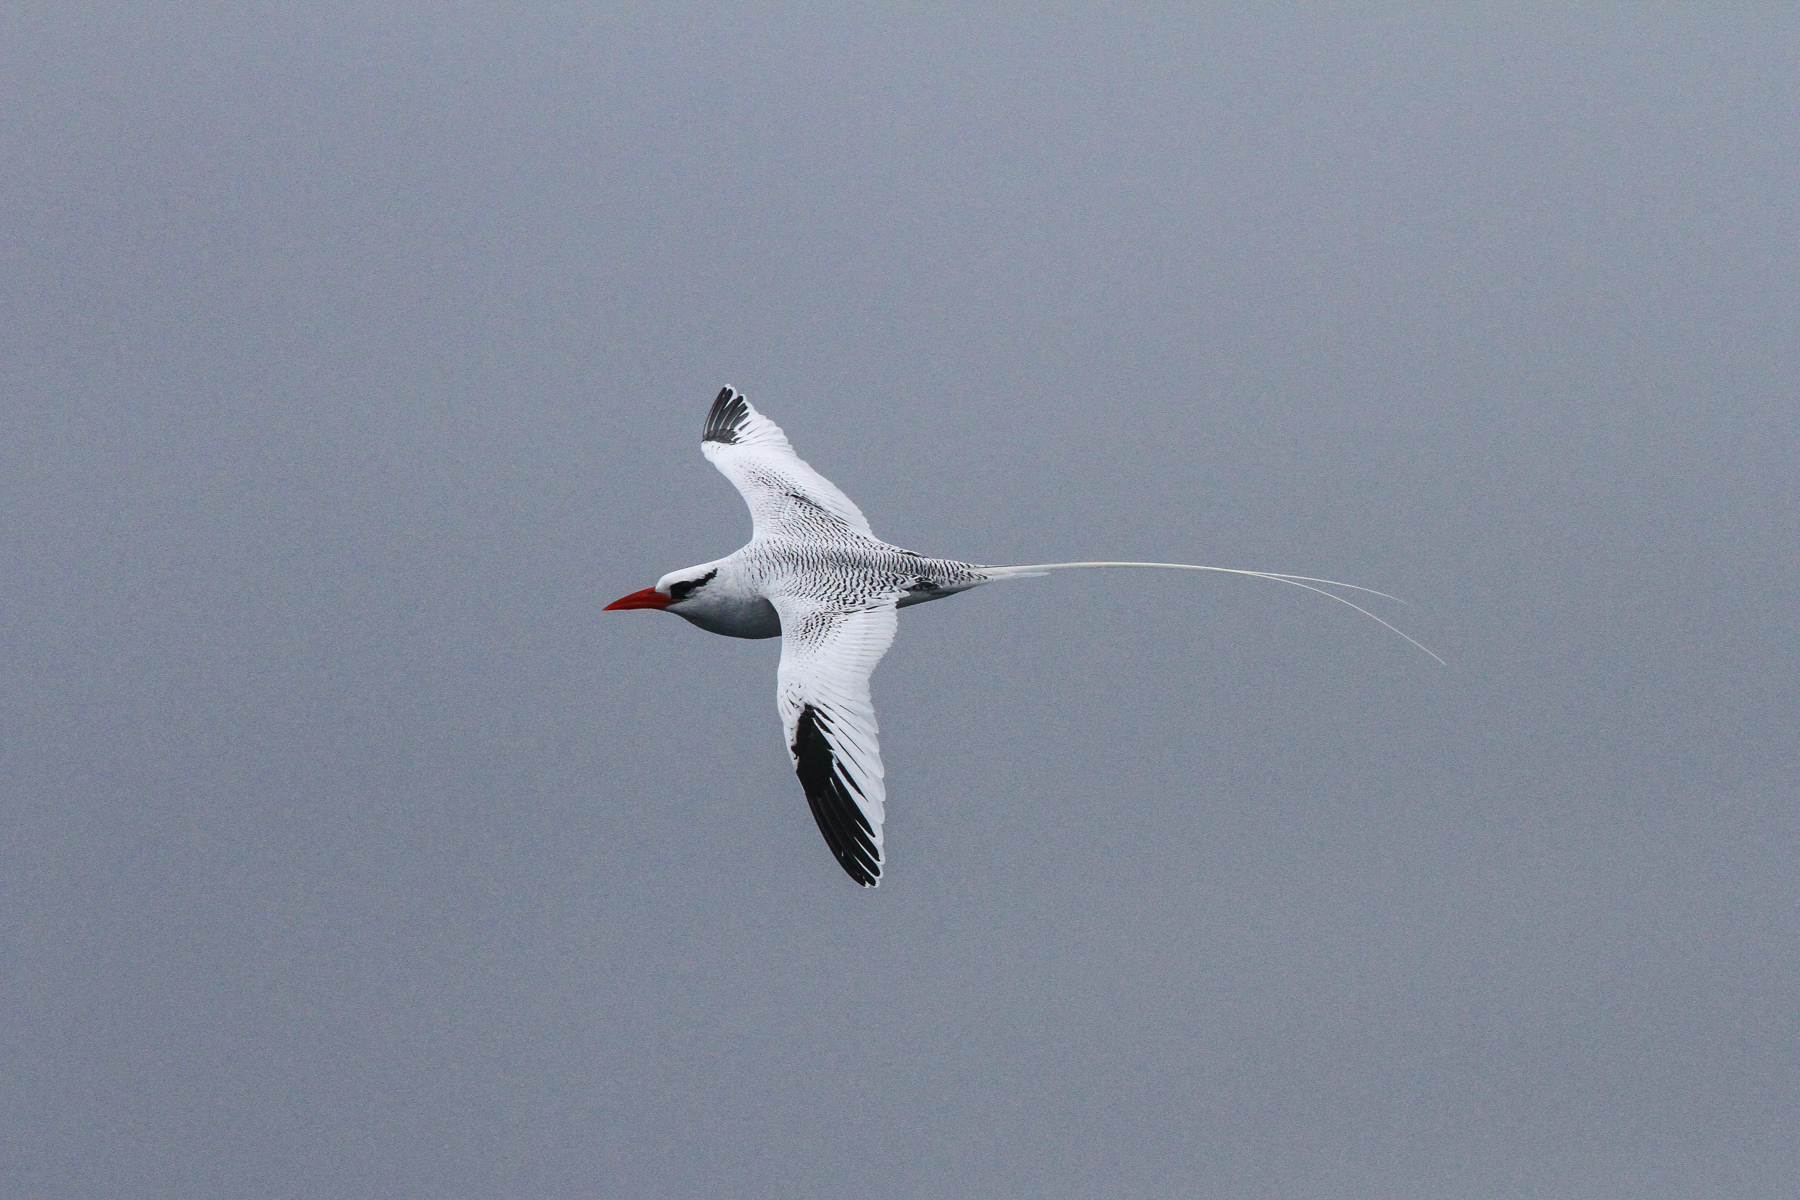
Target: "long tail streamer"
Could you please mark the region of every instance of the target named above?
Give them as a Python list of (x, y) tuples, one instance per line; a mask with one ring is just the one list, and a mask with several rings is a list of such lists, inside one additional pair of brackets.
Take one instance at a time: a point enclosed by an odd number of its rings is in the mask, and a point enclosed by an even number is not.
[(1056, 570), (1102, 568), (1140, 568), (1186, 570), (1230, 574), (1283, 583), (1310, 591), (1347, 606), (1381, 625), (1443, 665), (1448, 664), (1431, 649), (1355, 602), (1324, 589), (1328, 587), (1343, 588), (1403, 603), (1399, 598), (1368, 588), (1339, 581), (1279, 573), (1189, 564), (1146, 562), (1071, 562), (980, 568), (992, 579), (1025, 578), (1043, 575)]

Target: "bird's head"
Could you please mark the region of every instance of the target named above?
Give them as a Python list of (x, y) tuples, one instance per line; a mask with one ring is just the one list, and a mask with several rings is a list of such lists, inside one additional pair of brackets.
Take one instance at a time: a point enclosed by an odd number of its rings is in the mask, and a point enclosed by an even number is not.
[(654, 586), (627, 595), (604, 607), (606, 611), (644, 608), (680, 611), (683, 605), (697, 600), (706, 587), (718, 574), (718, 563), (707, 563), (669, 573), (660, 579)]

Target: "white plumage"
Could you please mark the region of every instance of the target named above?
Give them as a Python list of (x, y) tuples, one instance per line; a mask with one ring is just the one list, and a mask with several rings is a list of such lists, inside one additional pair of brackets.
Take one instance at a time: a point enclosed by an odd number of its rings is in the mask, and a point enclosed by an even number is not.
[(1040, 575), (1053, 570), (1104, 567), (1146, 567), (1231, 573), (1301, 586), (1381, 619), (1318, 585), (1364, 589), (1330, 580), (1187, 564), (1102, 562), (993, 567), (922, 556), (878, 540), (856, 503), (796, 455), (781, 429), (727, 386), (712, 404), (703, 433), (702, 452), (741, 492), (753, 516), (753, 539), (729, 557), (665, 575), (655, 586), (616, 600), (608, 609), (657, 608), (674, 613), (711, 632), (746, 638), (783, 636), (776, 695), (790, 756), (821, 832), (843, 868), (859, 885), (876, 886), (884, 868), (885, 787), (870, 686), (872, 672), (895, 638), (898, 608), (940, 598), (996, 580)]

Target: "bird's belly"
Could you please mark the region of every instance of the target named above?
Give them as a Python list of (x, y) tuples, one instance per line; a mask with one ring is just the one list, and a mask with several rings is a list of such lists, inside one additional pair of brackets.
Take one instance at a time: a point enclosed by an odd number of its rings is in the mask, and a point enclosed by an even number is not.
[(676, 613), (699, 628), (721, 635), (749, 639), (762, 639), (780, 636), (782, 632), (778, 613), (769, 601), (761, 597), (748, 597), (722, 605), (710, 605), (702, 611)]
[(896, 607), (907, 607), (950, 596), (979, 585), (972, 583), (966, 584), (930, 585), (921, 585), (910, 588), (898, 599)]

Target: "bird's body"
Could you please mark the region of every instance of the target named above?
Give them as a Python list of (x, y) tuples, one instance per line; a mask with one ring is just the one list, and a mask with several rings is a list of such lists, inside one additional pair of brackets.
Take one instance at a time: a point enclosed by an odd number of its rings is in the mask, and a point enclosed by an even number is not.
[(670, 606), (670, 610), (709, 632), (750, 639), (780, 636), (783, 630), (771, 596), (801, 597), (831, 609), (860, 607), (882, 598), (893, 597), (897, 608), (951, 595), (989, 581), (974, 564), (924, 557), (865, 535), (854, 535), (841, 539), (829, 537), (758, 538), (726, 558), (691, 569), (717, 573), (684, 604)]
[(738, 489), (750, 507), (754, 524), (752, 541), (728, 557), (667, 574), (655, 586), (616, 600), (608, 609), (655, 608), (674, 613), (710, 632), (741, 638), (784, 637), (778, 676), (778, 705), (791, 758), (821, 831), (847, 874), (864, 886), (878, 885), (884, 861), (885, 792), (869, 678), (896, 634), (896, 609), (948, 596), (995, 581), (1073, 568), (1148, 567), (1221, 572), (1299, 585), (1374, 615), (1314, 585), (1355, 586), (1304, 577), (1181, 564), (1096, 562), (994, 567), (923, 556), (879, 540), (854, 502), (796, 455), (782, 431), (729, 386), (720, 392), (708, 414), (701, 450)]

